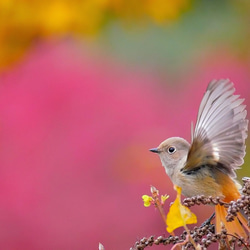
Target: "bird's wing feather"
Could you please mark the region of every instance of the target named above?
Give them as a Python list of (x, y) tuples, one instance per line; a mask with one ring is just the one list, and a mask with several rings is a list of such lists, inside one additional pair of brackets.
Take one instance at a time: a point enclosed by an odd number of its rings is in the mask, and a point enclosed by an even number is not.
[(245, 99), (240, 99), (238, 95), (234, 95), (235, 90), (233, 83), (228, 80), (212, 80), (209, 84), (200, 105), (191, 146), (188, 155), (186, 164), (183, 169), (185, 171), (195, 170), (194, 169), (203, 165), (220, 166), (220, 170), (233, 177), (235, 174), (234, 170), (243, 164), (243, 159), (245, 155), (245, 140), (247, 137), (248, 121), (246, 118), (247, 111), (245, 109), (246, 106), (242, 104)]

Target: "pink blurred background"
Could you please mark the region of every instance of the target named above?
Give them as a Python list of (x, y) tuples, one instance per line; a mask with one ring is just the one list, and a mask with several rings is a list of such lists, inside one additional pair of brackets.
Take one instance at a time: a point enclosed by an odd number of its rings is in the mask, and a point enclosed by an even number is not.
[[(241, 14), (241, 6), (232, 1), (230, 5), (193, 5), (182, 18), (177, 18), (173, 23), (139, 28), (125, 28), (117, 24), (115, 20), (103, 28), (95, 38), (63, 37), (54, 36), (32, 40), (32, 44), (21, 57), (2, 71), (0, 77), (0, 231), (0, 249), (98, 249), (99, 241), (108, 249), (129, 249), (139, 238), (152, 236), (168, 235), (159, 214), (153, 207), (145, 208), (141, 198), (142, 194), (150, 194), (150, 185), (157, 187), (161, 193), (171, 195), (165, 204), (166, 210), (175, 197), (171, 182), (165, 173), (157, 156), (147, 151), (170, 136), (181, 136), (190, 141), (191, 121), (195, 122), (199, 104), (209, 81), (217, 78), (229, 78), (235, 83), (236, 93), (246, 99), (247, 110), (250, 110), (249, 67), (250, 63), (249, 48), (241, 41), (249, 36), (242, 25), (247, 20), (235, 21), (237, 16)], [(211, 215), (213, 207), (195, 207), (191, 210), (198, 215), (198, 225)], [(238, 171), (240, 178), (249, 175), (249, 152), (243, 169)], [(209, 18), (209, 12), (213, 14), (219, 25), (218, 31), (214, 30)], [(224, 19), (219, 19), (220, 10), (214, 13), (215, 6), (223, 11)], [(205, 16), (201, 18), (199, 11), (211, 8)], [(171, 247), (155, 246), (149, 249), (166, 249)], [(211, 33), (198, 33), (205, 28)], [(201, 22), (205, 27), (198, 27)], [(226, 33), (231, 27), (231, 34)], [(237, 40), (233, 37), (238, 34)]]

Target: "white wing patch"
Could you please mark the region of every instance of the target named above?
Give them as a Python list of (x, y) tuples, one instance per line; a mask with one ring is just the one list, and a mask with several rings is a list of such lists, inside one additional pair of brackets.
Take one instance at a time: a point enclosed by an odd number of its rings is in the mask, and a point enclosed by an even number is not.
[(216, 144), (213, 144), (212, 149), (213, 147), (213, 155), (215, 160), (218, 161), (219, 161), (220, 157), (219, 151), (220, 151)]

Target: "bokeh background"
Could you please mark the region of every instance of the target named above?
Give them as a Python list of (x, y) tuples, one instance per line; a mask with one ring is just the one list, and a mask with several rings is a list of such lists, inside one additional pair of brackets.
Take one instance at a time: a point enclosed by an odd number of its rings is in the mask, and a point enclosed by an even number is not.
[[(142, 194), (150, 194), (150, 185), (157, 187), (161, 194), (171, 194), (165, 205), (166, 211), (175, 197), (171, 182), (166, 175), (157, 156), (147, 151), (170, 136), (181, 136), (190, 141), (191, 122), (195, 121), (198, 107), (208, 82), (216, 78), (230, 78), (235, 84), (237, 93), (243, 96), (250, 111), (250, 5), (248, 0), (209, 1), (187, 0), (53, 0), (47, 1), (1, 0), (0, 6), (0, 249), (98, 249), (99, 241), (108, 249), (129, 249), (141, 237), (168, 235), (159, 214), (153, 207), (145, 208), (141, 198)], [(250, 147), (248, 139), (247, 155), (243, 169), (238, 171), (238, 179), (250, 175)], [(199, 224), (211, 214), (213, 207), (196, 207), (192, 210), (198, 215)], [(156, 246), (150, 249), (167, 249), (170, 247)]]

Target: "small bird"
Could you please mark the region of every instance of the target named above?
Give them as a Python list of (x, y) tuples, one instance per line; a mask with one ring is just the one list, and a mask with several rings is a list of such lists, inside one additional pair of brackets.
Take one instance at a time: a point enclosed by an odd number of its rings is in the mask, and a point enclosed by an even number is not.
[[(200, 195), (216, 197), (220, 197), (224, 202), (229, 202), (240, 198), (240, 185), (237, 181), (235, 171), (244, 163), (245, 149), (246, 151), (245, 140), (247, 138), (248, 124), (246, 107), (243, 103), (244, 99), (239, 98), (239, 95), (234, 95), (235, 89), (233, 83), (228, 80), (220, 79), (222, 80), (213, 80), (209, 83), (200, 105), (194, 131), (192, 131), (192, 140), (191, 144), (184, 139), (179, 137), (173, 137), (165, 140), (156, 148), (149, 149), (150, 151), (158, 154), (167, 174), (173, 183), (182, 188), (182, 192), (185, 196), (190, 197)], [(229, 233), (246, 237), (246, 233), (242, 225), (244, 225), (246, 230), (249, 231), (246, 219), (239, 213), (238, 218), (231, 222), (227, 222), (225, 218), (227, 213), (225, 206), (215, 205), (216, 223), (216, 231), (220, 232), (223, 224)]]

